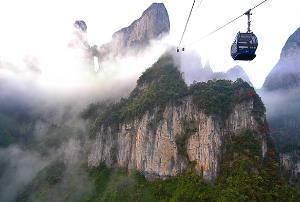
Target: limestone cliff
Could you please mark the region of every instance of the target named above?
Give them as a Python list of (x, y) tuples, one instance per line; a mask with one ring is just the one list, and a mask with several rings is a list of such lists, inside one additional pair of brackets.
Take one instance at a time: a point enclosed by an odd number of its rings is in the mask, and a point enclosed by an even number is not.
[(298, 151), (297, 150), (293, 150), (293, 151), (280, 154), (280, 163), (282, 167), (283, 171), (283, 172), (292, 184), (293, 183), (300, 184), (300, 155)]
[(114, 105), (107, 111), (103, 113), (95, 124), (95, 139), (89, 155), (88, 161), (89, 167), (96, 167), (103, 163), (111, 167), (119, 167), (141, 171), (149, 178), (159, 177), (163, 178), (176, 175), (184, 170), (190, 161), (196, 161), (195, 169), (200, 175), (203, 171), (203, 177), (209, 181), (213, 181), (217, 177), (221, 160), (224, 153), (224, 140), (240, 134), (243, 130), (251, 130), (260, 141), (262, 154), (266, 152), (265, 135), (267, 131), (261, 129), (265, 122), (264, 109), (262, 113), (257, 113), (261, 101), (257, 101), (257, 96), (250, 85), (240, 80), (233, 82), (224, 80), (195, 84), (187, 89), (184, 83), (180, 73), (172, 64), (172, 59), (167, 57), (160, 60), (144, 73), (140, 78), (136, 88), (127, 99), (123, 99), (119, 104)]
[[(196, 170), (199, 172), (203, 171), (204, 178), (210, 181), (215, 179), (217, 175), (222, 154), (223, 139), (228, 138), (232, 135), (238, 135), (242, 130), (249, 129), (259, 132), (259, 126), (252, 114), (253, 101), (243, 103), (236, 106), (228, 118), (224, 121), (215, 116), (208, 116), (197, 108), (193, 103), (191, 98), (187, 98), (183, 104), (179, 106), (168, 105), (163, 112), (163, 118), (154, 130), (150, 126), (155, 120), (157, 112), (151, 113), (147, 112), (141, 119), (137, 119), (127, 123), (121, 123), (118, 128), (101, 126), (97, 134), (96, 139), (89, 157), (89, 166), (99, 166), (101, 162), (105, 162), (106, 165), (135, 169), (142, 171), (149, 176), (157, 176), (162, 177), (173, 176), (183, 171), (187, 165), (187, 160), (180, 155), (176, 143), (176, 138), (191, 129), (192, 133), (188, 140), (187, 149), (189, 160), (196, 161)], [(263, 135), (259, 138), (263, 139)], [(262, 140), (262, 147), (264, 146)]]

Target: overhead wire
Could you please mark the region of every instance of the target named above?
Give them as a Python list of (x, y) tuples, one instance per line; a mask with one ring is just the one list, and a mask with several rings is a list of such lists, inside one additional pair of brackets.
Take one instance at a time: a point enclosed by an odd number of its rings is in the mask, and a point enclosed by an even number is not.
[(195, 12), (197, 12), (202, 4), (204, 0), (201, 0)]
[(192, 7), (189, 14), (187, 21), (185, 25), (184, 31), (183, 32), (179, 43), (177, 47), (179, 48), (181, 44), (185, 34), (189, 21), (194, 7), (196, 0), (194, 0), (192, 6)]
[(231, 20), (225, 24), (216, 29), (201, 37), (197, 40), (187, 44), (184, 46), (183, 47), (189, 46), (200, 41), (201, 41), (206, 38), (212, 35), (220, 30), (224, 28), (235, 21), (247, 14), (249, 12), (255, 9), (261, 5), (268, 1), (269, 0), (265, 0), (261, 2), (245, 12), (239, 16)]
[(265, 0), (263, 1), (252, 8), (249, 10), (253, 10), (261, 5), (267, 1), (269, 0)]
[[(204, 0), (200, 0), (200, 1), (196, 9), (195, 8), (193, 12), (195, 16), (195, 12), (196, 14), (198, 10), (199, 12), (199, 9), (201, 6)], [(181, 44), (183, 40), (183, 36), (178, 47), (178, 49)], [(193, 17), (192, 13), (189, 14), (191, 14), (190, 17), (191, 19)], [(184, 36), (186, 31), (185, 29)], [(183, 50), (184, 52), (184, 47)]]

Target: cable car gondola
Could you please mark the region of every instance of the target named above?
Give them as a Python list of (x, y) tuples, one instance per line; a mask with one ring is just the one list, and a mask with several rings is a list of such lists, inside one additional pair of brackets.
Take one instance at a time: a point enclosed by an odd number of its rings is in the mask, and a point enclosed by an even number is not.
[(251, 24), (250, 17), (252, 15), (251, 13), (251, 9), (244, 14), (248, 16), (248, 29), (246, 33), (244, 33), (238, 32), (233, 43), (232, 42), (231, 51), (231, 55), (234, 60), (238, 60), (249, 61), (253, 60), (256, 56), (256, 54), (255, 53), (258, 46), (258, 41), (256, 36), (253, 32), (252, 33), (250, 28)]
[(250, 32), (251, 33), (243, 33), (239, 32), (236, 36), (236, 37), (231, 47), (231, 55), (234, 60), (242, 60), (249, 61), (253, 60), (256, 56), (256, 54), (255, 53), (258, 46), (258, 42), (257, 38), (254, 33)]
[[(221, 30), (230, 24), (234, 22), (239, 19), (245, 15), (248, 17), (248, 27), (247, 32), (238, 32), (232, 44), (231, 49), (231, 55), (234, 60), (238, 60), (249, 61), (253, 60), (256, 56), (256, 52), (258, 45), (258, 40), (255, 34), (250, 29), (251, 25), (250, 16), (252, 15), (251, 11), (252, 11), (263, 4), (269, 0), (263, 0), (263, 1), (253, 7), (241, 15), (214, 30), (214, 31), (210, 32), (202, 37), (198, 41), (202, 40)], [(179, 43), (177, 47), (177, 52), (180, 52), (179, 46), (180, 47), (182, 42), (193, 10), (195, 2), (195, 0), (193, 2), (193, 3), (189, 16)], [(197, 41), (195, 41), (187, 45), (191, 45)], [(185, 51), (184, 47), (180, 50)], [(199, 5), (200, 6), (202, 2), (202, 0)]]

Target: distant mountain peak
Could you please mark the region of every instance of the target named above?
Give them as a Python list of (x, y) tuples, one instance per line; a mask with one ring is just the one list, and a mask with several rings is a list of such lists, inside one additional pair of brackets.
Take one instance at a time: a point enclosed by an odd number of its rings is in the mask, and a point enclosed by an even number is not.
[(247, 74), (241, 66), (235, 66), (231, 68), (226, 72), (214, 72), (213, 69), (208, 61), (205, 62), (203, 67), (201, 64), (201, 60), (200, 57), (196, 54), (191, 54), (182, 58), (182, 64), (181, 69), (184, 73), (184, 77), (186, 82), (189, 84), (191, 84), (197, 81), (204, 82), (208, 81), (209, 80), (230, 80), (235, 81), (239, 78), (247, 82), (252, 86), (253, 86), (248, 75)]
[(235, 81), (236, 79), (240, 78), (247, 82), (251, 85), (252, 85), (252, 84), (248, 75), (241, 66), (237, 65), (233, 67), (226, 72), (227, 78), (227, 79)]
[(236, 72), (245, 73), (244, 69), (240, 66), (238, 65), (235, 66), (228, 70), (228, 72), (232, 71)]
[(139, 50), (146, 47), (150, 42), (151, 40), (158, 39), (164, 35), (169, 33), (170, 29), (170, 22), (168, 13), (166, 8), (163, 3), (153, 3), (144, 11), (140, 18), (136, 20), (127, 27), (125, 27), (114, 33), (112, 37), (112, 41), (100, 47), (99, 53), (102, 58), (109, 54), (117, 55), (124, 54), (129, 50), (127, 49), (134, 50)]
[(159, 11), (166, 10), (165, 5), (162, 3), (153, 3), (143, 12), (142, 16), (146, 15), (148, 13), (152, 12), (153, 10), (155, 11)]
[(87, 26), (85, 22), (86, 21), (80, 20), (76, 20), (74, 24), (74, 27), (82, 32), (86, 32), (87, 30)]
[(287, 57), (293, 55), (295, 52), (295, 50), (300, 48), (300, 26), (288, 39), (283, 48), (281, 53), (281, 57)]
[(73, 32), (72, 37), (68, 45), (70, 49), (71, 48), (79, 50), (82, 50), (83, 54), (86, 56), (90, 55), (89, 54), (90, 45), (89, 45), (87, 37), (87, 25), (85, 21), (81, 20), (76, 20), (73, 25)]
[(277, 90), (282, 89), (291, 89), (296, 88), (300, 86), (300, 28), (298, 28), (288, 39), (283, 48), (281, 54), (279, 61), (266, 78), (264, 83), (263, 88), (269, 91)]

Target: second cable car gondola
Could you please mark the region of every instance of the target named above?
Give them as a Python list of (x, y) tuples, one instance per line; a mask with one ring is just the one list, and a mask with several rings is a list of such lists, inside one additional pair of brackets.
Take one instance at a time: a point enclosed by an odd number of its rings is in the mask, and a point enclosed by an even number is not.
[(248, 29), (246, 33), (244, 33), (238, 32), (234, 41), (232, 44), (231, 49), (231, 55), (234, 60), (240, 60), (249, 61), (253, 60), (256, 56), (256, 54), (255, 53), (258, 46), (258, 41), (256, 35), (252, 32), (250, 28), (251, 24), (250, 17), (252, 15), (251, 13), (251, 9), (247, 11), (244, 15), (247, 15), (248, 19)]

